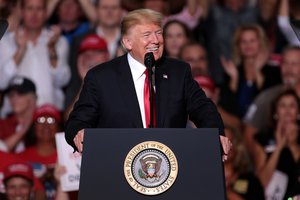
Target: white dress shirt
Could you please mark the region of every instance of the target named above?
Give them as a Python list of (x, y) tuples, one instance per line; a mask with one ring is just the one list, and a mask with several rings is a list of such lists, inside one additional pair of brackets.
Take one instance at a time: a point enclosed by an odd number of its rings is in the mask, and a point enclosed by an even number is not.
[(128, 61), (133, 79), (134, 84), (138, 100), (141, 114), (143, 123), (143, 127), (146, 128), (145, 110), (144, 105), (144, 84), (146, 76), (145, 73), (144, 73), (147, 68), (142, 64), (136, 60), (128, 53)]
[(56, 67), (52, 67), (49, 57), (47, 44), (52, 34), (50, 30), (43, 29), (35, 45), (30, 41), (28, 42), (26, 51), (19, 65), (15, 64), (13, 57), (18, 47), (15, 41), (15, 33), (13, 32), (5, 35), (0, 42), (0, 89), (4, 89), (7, 88), (9, 82), (12, 77), (16, 75), (24, 76), (32, 80), (36, 86), (39, 106), (48, 103), (53, 104), (59, 108), (57, 109), (63, 109), (64, 101), (64, 95), (62, 89), (70, 80), (70, 69), (67, 62), (69, 49), (67, 41), (61, 36), (56, 44), (56, 50), (58, 58)]

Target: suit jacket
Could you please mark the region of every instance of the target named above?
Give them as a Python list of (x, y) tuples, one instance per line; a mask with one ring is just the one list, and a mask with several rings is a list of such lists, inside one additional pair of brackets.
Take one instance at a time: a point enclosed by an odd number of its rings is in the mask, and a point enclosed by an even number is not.
[[(86, 128), (143, 128), (142, 120), (138, 101), (131, 72), (127, 58), (127, 54), (105, 63), (99, 65), (91, 69), (86, 75), (80, 96), (73, 109), (65, 126), (66, 138), (67, 142), (76, 149), (73, 139), (79, 130)], [(163, 57), (156, 64), (156, 126), (159, 128), (186, 128), (187, 118), (193, 121), (197, 127), (215, 128), (219, 128), (221, 134), (225, 134), (222, 120), (214, 105), (210, 99), (206, 97), (203, 91), (193, 79), (191, 74), (190, 67), (187, 63), (174, 59)]]

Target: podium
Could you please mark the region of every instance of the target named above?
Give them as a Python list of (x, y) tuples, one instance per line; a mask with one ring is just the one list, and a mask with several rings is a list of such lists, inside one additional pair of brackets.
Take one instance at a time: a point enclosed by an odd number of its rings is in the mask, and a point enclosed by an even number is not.
[[(82, 159), (79, 192), (79, 200), (94, 199), (117, 200), (121, 199), (136, 200), (148, 199), (163, 200), (186, 199), (190, 200), (195, 199), (216, 199), (221, 200), (226, 198), (224, 175), (221, 150), (221, 146), (217, 129), (189, 129), (86, 129), (84, 143)], [(137, 158), (139, 154), (143, 154), (143, 147), (149, 147), (146, 152), (153, 151), (161, 155), (157, 144), (166, 145), (160, 150), (168, 155), (162, 157), (170, 158), (164, 165), (160, 158), (156, 160), (160, 167), (154, 167), (156, 172), (149, 170), (145, 170), (143, 163), (148, 163), (153, 164), (149, 157), (141, 155), (141, 158)], [(169, 181), (168, 174), (172, 174), (176, 168), (176, 178), (172, 177), (173, 182)], [(163, 179), (161, 185), (156, 185), (155, 176), (158, 177), (157, 180)], [(138, 185), (133, 178), (132, 174), (143, 181), (140, 183), (137, 179)], [(173, 154), (176, 158), (177, 165), (175, 167)], [(166, 169), (162, 170), (163, 167), (170, 166), (170, 170)], [(149, 195), (142, 192), (155, 192)], [(169, 186), (162, 193), (164, 186)], [(136, 160), (129, 164), (130, 160)], [(151, 157), (161, 157), (155, 155)], [(159, 190), (159, 194), (154, 193)], [(131, 173), (129, 169), (133, 169)]]

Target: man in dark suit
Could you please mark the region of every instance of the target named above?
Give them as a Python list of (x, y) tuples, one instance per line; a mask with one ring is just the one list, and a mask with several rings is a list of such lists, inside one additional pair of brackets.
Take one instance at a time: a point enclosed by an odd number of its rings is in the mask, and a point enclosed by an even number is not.
[[(82, 153), (84, 134), (84, 128), (147, 128), (147, 117), (145, 113), (144, 100), (144, 85), (146, 76), (145, 74), (144, 57), (147, 52), (152, 52), (154, 56), (156, 69), (155, 74), (156, 79), (155, 88), (156, 110), (156, 128), (186, 128), (187, 118), (193, 121), (197, 127), (214, 127), (219, 128), (220, 134), (224, 135), (224, 129), (222, 120), (211, 100), (207, 98), (196, 82), (192, 78), (190, 67), (188, 64), (178, 60), (162, 57), (163, 49), (162, 24), (162, 15), (156, 12), (148, 9), (141, 9), (130, 12), (121, 23), (122, 43), (129, 53), (105, 63), (99, 65), (89, 71), (86, 76), (80, 96), (66, 124), (66, 141), (76, 150)], [(229, 152), (232, 143), (225, 137), (220, 135), (223, 148), (225, 155)]]

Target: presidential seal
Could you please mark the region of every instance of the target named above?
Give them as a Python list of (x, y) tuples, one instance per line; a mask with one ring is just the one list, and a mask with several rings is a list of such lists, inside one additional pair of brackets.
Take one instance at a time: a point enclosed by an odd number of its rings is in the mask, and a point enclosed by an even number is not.
[(177, 160), (175, 155), (170, 148), (163, 144), (155, 141), (147, 141), (137, 145), (131, 149), (126, 157), (124, 164), (124, 173), (127, 181), (132, 188), (138, 192), (147, 195), (156, 195), (164, 192), (168, 190), (174, 183), (176, 179), (178, 172), (178, 165)]

